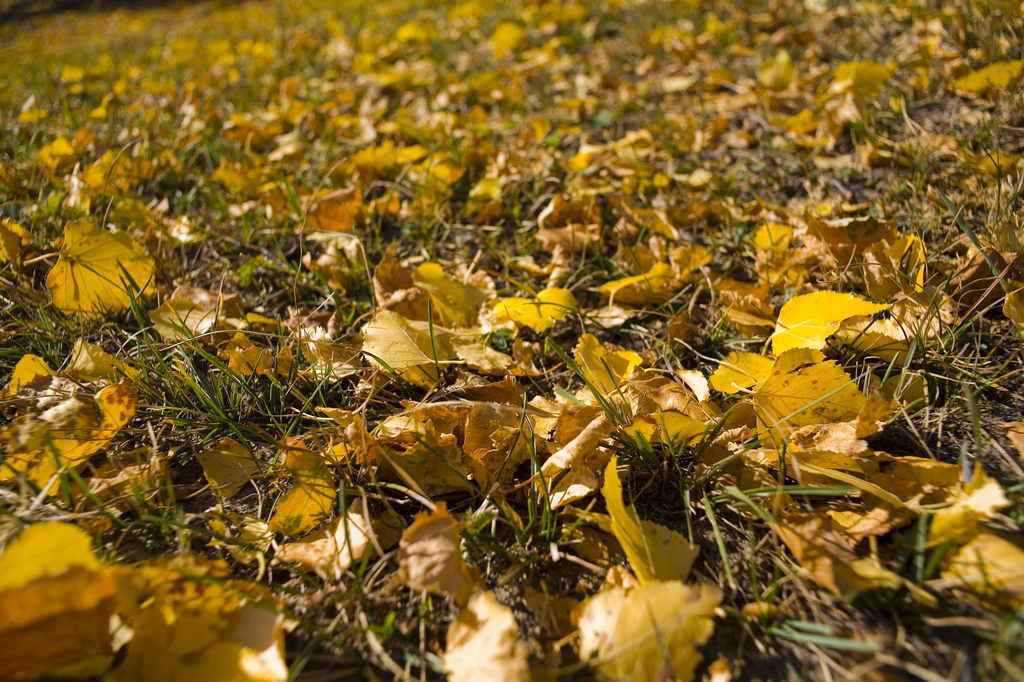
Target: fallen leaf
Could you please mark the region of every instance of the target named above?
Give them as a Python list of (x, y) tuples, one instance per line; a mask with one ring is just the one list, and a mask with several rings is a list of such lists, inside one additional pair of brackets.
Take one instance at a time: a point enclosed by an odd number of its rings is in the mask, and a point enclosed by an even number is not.
[(373, 517), (366, 514), (362, 502), (357, 500), (349, 505), (347, 512), (333, 521), (322, 531), (306, 537), (301, 540), (282, 544), (275, 552), (275, 559), (295, 563), (306, 569), (316, 571), (323, 579), (332, 578), (337, 581), (353, 563), (361, 561), (368, 553), (372, 555), (377, 547), (386, 551), (399, 541), (400, 532), (387, 517)]
[(446, 363), (453, 358), (450, 333), (443, 328), (423, 322), (410, 321), (389, 310), (382, 310), (362, 329), (363, 349), (373, 359), (411, 383), (427, 388), (438, 380), (438, 363)]
[(858, 415), (866, 399), (847, 374), (833, 361), (824, 361), (821, 352), (802, 348), (795, 348), (782, 353), (773, 366), (771, 375), (759, 386), (750, 399), (757, 417), (759, 431), (774, 439), (778, 434), (787, 439), (794, 430), (807, 425), (846, 421)]
[(641, 584), (657, 580), (686, 580), (693, 564), (700, 550), (680, 534), (659, 524), (640, 519), (632, 506), (623, 504), (622, 489), (617, 472), (617, 458), (613, 456), (605, 469), (605, 477), (602, 491), (611, 519), (611, 528), (626, 554)]
[(712, 375), (709, 381), (712, 388), (730, 395), (734, 395), (742, 390), (757, 386), (770, 376), (774, 361), (762, 355), (739, 351), (734, 351), (723, 361)]
[(994, 62), (983, 68), (951, 81), (948, 86), (953, 90), (964, 92), (976, 96), (984, 96), (992, 88), (1012, 89), (1020, 80), (1023, 62), (1019, 60), (1007, 60)]
[(539, 292), (536, 298), (500, 298), (490, 304), (490, 314), (493, 324), (498, 326), (506, 324), (522, 325), (540, 332), (547, 330), (568, 314), (577, 310), (576, 298), (570, 291), (558, 288), (549, 288)]
[(42, 358), (31, 354), (25, 354), (18, 362), (13, 371), (10, 382), (6, 390), (7, 396), (14, 396), (22, 386), (30, 385), (39, 379), (45, 377), (53, 376), (55, 373)]
[(229, 438), (225, 438), (220, 441), (216, 447), (197, 452), (195, 456), (202, 466), (205, 476), (218, 496), (229, 498), (237, 494), (247, 482), (259, 473), (260, 467), (254, 456), (241, 444)]
[(646, 273), (609, 282), (601, 285), (601, 294), (606, 296), (608, 305), (612, 305), (616, 303), (640, 307), (662, 302), (683, 287), (683, 283), (678, 280), (674, 268), (669, 264), (661, 262), (654, 264)]
[(113, 382), (125, 377), (134, 377), (139, 371), (112, 355), (105, 352), (101, 347), (89, 343), (79, 338), (72, 350), (71, 358), (65, 372), (87, 382), (95, 382), (101, 380), (109, 382)]
[(958, 590), (972, 595), (991, 607), (1002, 607), (1015, 611), (1024, 606), (1024, 547), (1001, 536), (988, 532), (980, 532), (950, 558), (948, 566), (942, 571), (942, 576)]
[(527, 647), (519, 638), (519, 629), (511, 610), (498, 602), (492, 591), (478, 591), (468, 598), (468, 602), (448, 628), (446, 650), (443, 658), (448, 679), (452, 682), (477, 682), (481, 680), (500, 682), (529, 682), (532, 678), (529, 669)]
[(336, 499), (335, 479), (328, 467), (326, 459), (295, 440), (289, 439), (282, 449), (284, 456), (284, 466), (289, 472), (292, 482), (292, 489), (278, 501), (277, 507), (269, 522), (269, 531), (287, 536), (298, 534), (315, 527), (330, 514)]
[(15, 541), (8, 543), (0, 557), (0, 634), (5, 644), (0, 651), (0, 678), (12, 680), (29, 680), (44, 677), (63, 677), (62, 670), (74, 677), (89, 677), (103, 673), (114, 657), (110, 621), (117, 605), (117, 587), (113, 578), (92, 551), (92, 538), (71, 524), (45, 521), (26, 528)]
[(885, 305), (874, 304), (852, 294), (845, 294), (833, 292), (817, 292), (795, 297), (786, 303), (781, 309), (777, 323), (776, 329), (771, 338), (773, 352), (778, 355), (792, 348), (806, 348), (819, 349), (824, 348), (826, 339), (836, 331), (843, 320), (860, 315), (871, 315), (889, 307)]
[(722, 597), (718, 589), (709, 585), (692, 586), (676, 581), (654, 581), (632, 588), (617, 586), (605, 587), (579, 606), (579, 656), (582, 661), (590, 660), (603, 678), (620, 682), (651, 682), (670, 678), (683, 682), (692, 681), (694, 670), (702, 658), (697, 648), (709, 640), (714, 630), (713, 615)]
[(88, 317), (98, 317), (106, 313), (118, 312), (130, 306), (134, 290), (147, 293), (152, 290), (155, 262), (142, 247), (123, 232), (104, 230), (85, 220), (68, 223), (65, 227), (64, 241), (58, 261), (47, 275), (46, 283), (56, 306), (66, 314), (78, 313)]
[(603, 344), (592, 334), (583, 334), (573, 351), (573, 355), (590, 387), (596, 388), (603, 399), (617, 389), (623, 379), (630, 375), (634, 367), (638, 367), (643, 361), (640, 356), (629, 350), (612, 348)]
[(951, 498), (952, 505), (936, 511), (932, 518), (927, 545), (934, 546), (947, 541), (961, 543), (978, 534), (981, 529), (981, 522), (991, 519), (997, 511), (1011, 504), (998, 482), (988, 477), (979, 464), (975, 469), (972, 480)]
[(429, 292), (434, 311), (440, 315), (441, 323), (449, 327), (460, 328), (470, 327), (475, 324), (479, 310), (489, 296), (490, 292), (467, 283), (457, 281), (445, 275), (440, 265), (436, 263), (425, 263), (417, 267), (413, 277), (415, 285)]
[(448, 514), (445, 503), (441, 502), (432, 513), (420, 513), (402, 535), (397, 561), (399, 565), (398, 580), (415, 591), (434, 589), (452, 597), (459, 608), (466, 607), (471, 596), (480, 589), (475, 578), (463, 558), (460, 539), (461, 533), (455, 520)]

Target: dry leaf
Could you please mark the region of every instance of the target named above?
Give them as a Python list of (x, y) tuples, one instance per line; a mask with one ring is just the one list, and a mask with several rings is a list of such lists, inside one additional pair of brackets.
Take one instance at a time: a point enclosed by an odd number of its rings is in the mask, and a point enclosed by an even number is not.
[(461, 534), (456, 522), (447, 512), (445, 503), (441, 502), (433, 513), (419, 513), (413, 523), (405, 530), (400, 541), (398, 579), (413, 590), (422, 591), (436, 588), (442, 593), (452, 597), (458, 606), (465, 607), (473, 594), (479, 591), (477, 581), (463, 559), (460, 538)]
[(476, 682), (482, 680), (501, 682), (527, 682), (531, 680), (526, 646), (519, 638), (519, 629), (511, 610), (499, 603), (491, 591), (479, 591), (469, 597), (468, 602), (449, 626), (444, 661), (448, 679), (452, 682)]

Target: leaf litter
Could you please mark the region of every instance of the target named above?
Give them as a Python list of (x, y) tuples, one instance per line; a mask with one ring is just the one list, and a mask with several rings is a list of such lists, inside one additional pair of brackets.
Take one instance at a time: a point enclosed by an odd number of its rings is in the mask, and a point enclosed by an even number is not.
[(509, 679), (1020, 679), (1022, 585), (1021, 293), (1020, 7), (996, 0), (939, 8), (912, 3), (729, 2), (277, 3), (82, 10), (22, 18), (0, 30), (4, 131), (0, 136), (0, 253), (6, 382), (0, 467), (0, 627), (6, 642), (0, 673), (6, 679)]

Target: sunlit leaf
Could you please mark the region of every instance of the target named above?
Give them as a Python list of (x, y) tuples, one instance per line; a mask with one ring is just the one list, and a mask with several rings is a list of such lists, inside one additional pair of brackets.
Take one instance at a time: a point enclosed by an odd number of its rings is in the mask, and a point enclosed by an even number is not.
[(47, 286), (58, 308), (67, 314), (78, 313), (88, 317), (98, 317), (105, 313), (121, 311), (130, 305), (133, 290), (147, 291), (152, 288), (155, 265), (153, 260), (140, 245), (123, 232), (102, 230), (86, 220), (66, 224), (63, 246), (59, 260), (47, 275)]
[(819, 349), (824, 348), (826, 339), (837, 330), (840, 322), (851, 317), (862, 315), (870, 315), (888, 308), (888, 306), (869, 302), (853, 294), (845, 294), (833, 292), (817, 292), (795, 297), (783, 306), (780, 312), (775, 331), (771, 338), (773, 352), (778, 355), (792, 348), (806, 348)]

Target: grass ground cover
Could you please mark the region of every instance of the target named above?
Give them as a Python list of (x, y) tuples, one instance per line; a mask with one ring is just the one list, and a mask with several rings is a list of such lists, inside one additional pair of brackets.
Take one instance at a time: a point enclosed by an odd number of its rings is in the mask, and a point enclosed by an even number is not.
[(1024, 680), (1024, 431), (1020, 334), (1024, 329), (1022, 8), (1010, 1), (851, 3), (817, 1), (397, 2), (270, 0), (163, 7), (3, 5), (0, 32), (0, 401), (0, 678), (156, 680), (529, 680)]

